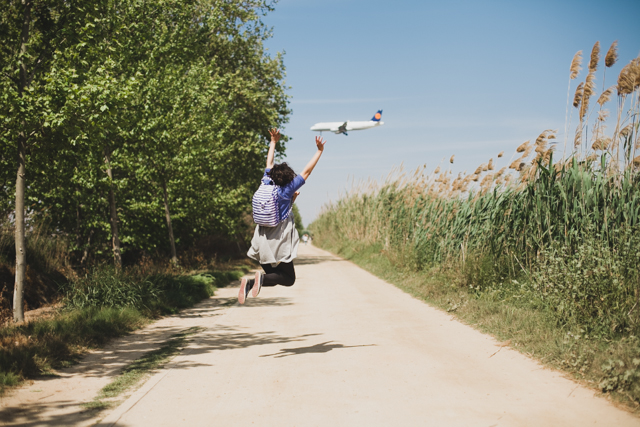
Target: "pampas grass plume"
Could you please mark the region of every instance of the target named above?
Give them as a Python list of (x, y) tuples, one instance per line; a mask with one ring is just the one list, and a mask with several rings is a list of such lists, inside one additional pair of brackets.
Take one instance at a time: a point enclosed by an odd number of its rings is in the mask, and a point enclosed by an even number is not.
[(624, 66), (619, 75), (617, 87), (618, 95), (625, 95), (629, 94), (633, 92), (636, 81), (636, 75), (637, 71), (636, 60), (634, 60), (625, 66)]
[(573, 107), (578, 108), (581, 103), (583, 95), (583, 92), (584, 84), (581, 82), (576, 89), (575, 96), (574, 95)]
[(600, 96), (597, 102), (602, 107), (606, 102), (610, 101), (611, 96), (615, 87), (616, 86), (611, 86), (611, 87), (605, 90)]
[(605, 57), (605, 65), (606, 67), (610, 67), (615, 64), (618, 58), (617, 47), (617, 40), (612, 43), (612, 44), (607, 53)]
[(582, 51), (580, 50), (575, 54), (571, 63), (570, 70), (570, 79), (574, 79), (578, 76), (580, 69), (581, 71), (582, 55)]
[(629, 124), (623, 128), (620, 132), (620, 134), (622, 137), (626, 137), (631, 131), (633, 125), (631, 124)]
[(598, 40), (594, 45), (591, 54), (590, 58), (589, 67), (590, 72), (594, 72), (597, 70), (597, 66), (600, 58), (600, 44)]
[(528, 148), (530, 141), (529, 141), (524, 142), (524, 143), (517, 147), (516, 152), (521, 153), (519, 152), (523, 152)]

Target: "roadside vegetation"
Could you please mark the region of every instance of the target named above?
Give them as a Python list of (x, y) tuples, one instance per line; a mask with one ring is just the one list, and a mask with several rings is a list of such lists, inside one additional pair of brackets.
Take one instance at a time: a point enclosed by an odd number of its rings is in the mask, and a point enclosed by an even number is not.
[(249, 266), (240, 262), (231, 261), (226, 263), (218, 263), (217, 267), (203, 265), (201, 270), (171, 271), (170, 264), (163, 270), (158, 266), (143, 268), (139, 265), (115, 272), (113, 266), (98, 266), (69, 281), (59, 290), (59, 307), (49, 316), (18, 324), (6, 323), (0, 330), (0, 393), (7, 386), (15, 385), (24, 379), (53, 373), (55, 369), (66, 367), (73, 363), (89, 349), (102, 345), (111, 339), (132, 332), (163, 315), (175, 313), (213, 295), (216, 288), (238, 279), (248, 270)]
[[(282, 53), (268, 52), (263, 44), (272, 32), (261, 19), (274, 8), (270, 0), (227, 1), (223, 0), (145, 0), (135, 1), (89, 0), (78, 2), (55, 0), (7, 0), (0, 11), (0, 215), (3, 299), (8, 297), (15, 321), (22, 321), (24, 310), (37, 308), (32, 281), (60, 281), (36, 265), (38, 245), (56, 245), (69, 268), (82, 270), (109, 261), (117, 270), (147, 258), (166, 258), (177, 264), (184, 251), (215, 239), (242, 247), (247, 233), (247, 208), (263, 171), (269, 138), (268, 129), (286, 124), (289, 114)], [(276, 154), (283, 155), (287, 136), (279, 141)], [(42, 231), (38, 244), (33, 234)]]
[[(248, 267), (238, 260), (251, 236), (250, 199), (262, 174), (269, 141), (268, 129), (282, 127), (289, 115), (282, 53), (268, 53), (263, 44), (272, 33), (261, 19), (272, 10), (274, 2), (263, 0), (232, 2), (224, 0), (148, 0), (132, 1), (90, 0), (79, 2), (52, 0), (8, 0), (0, 10), (0, 142), (0, 389), (71, 363), (83, 352), (139, 327), (161, 315), (173, 313), (212, 295), (215, 288), (235, 279)], [(276, 147), (278, 157), (285, 153), (286, 135)], [(32, 317), (38, 310), (46, 310), (47, 316)]]
[[(640, 58), (633, 60), (622, 69), (616, 84), (596, 94), (596, 77), (600, 64), (605, 88), (605, 70), (618, 60), (615, 42), (600, 63), (600, 43), (596, 43), (589, 57), (585, 81), (576, 86), (564, 134), (568, 133), (574, 112), (578, 123), (573, 139), (557, 144), (555, 130), (544, 130), (534, 141), (521, 144), (508, 162), (501, 152), (469, 174), (454, 175), (442, 164), (429, 175), (421, 168), (411, 175), (399, 173), (380, 185), (371, 181), (358, 186), (337, 203), (329, 205), (311, 227), (317, 245), (350, 258), (376, 274), (423, 298), (549, 365), (569, 371), (577, 377), (632, 404), (640, 405), (640, 162), (639, 150)], [(569, 84), (578, 77), (581, 65), (581, 51), (571, 61)], [(612, 120), (605, 107), (613, 103)]]

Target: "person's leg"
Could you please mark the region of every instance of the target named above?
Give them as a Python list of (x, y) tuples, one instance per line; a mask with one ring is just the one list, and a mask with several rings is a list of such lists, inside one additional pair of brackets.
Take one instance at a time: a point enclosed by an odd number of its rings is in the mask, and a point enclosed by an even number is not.
[(270, 287), (278, 285), (287, 286), (287, 287), (291, 286), (295, 283), (296, 277), (293, 262), (288, 263), (281, 263), (274, 267), (269, 264), (260, 264), (265, 272), (262, 284), (263, 287)]

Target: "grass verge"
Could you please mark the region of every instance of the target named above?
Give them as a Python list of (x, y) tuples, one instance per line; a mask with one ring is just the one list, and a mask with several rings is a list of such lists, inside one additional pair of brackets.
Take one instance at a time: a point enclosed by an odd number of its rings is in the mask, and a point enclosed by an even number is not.
[(538, 360), (545, 365), (568, 373), (582, 383), (609, 395), (634, 413), (639, 414), (640, 388), (640, 339), (633, 335), (612, 339), (590, 333), (579, 326), (559, 323), (557, 316), (549, 308), (522, 294), (525, 286), (514, 281), (508, 286), (479, 290), (464, 284), (468, 281), (463, 270), (442, 265), (419, 271), (407, 266), (405, 262), (382, 250), (383, 245), (359, 245), (355, 243), (332, 244), (325, 241), (322, 247), (347, 259), (414, 296), (452, 314), (465, 323), (481, 331), (492, 335), (524, 354)]
[(242, 276), (246, 267), (222, 272), (201, 272), (196, 274), (173, 276), (168, 275), (154, 276), (143, 284), (109, 278), (103, 271), (73, 284), (73, 288), (66, 290), (65, 308), (52, 317), (17, 325), (10, 325), (0, 328), (0, 396), (9, 387), (17, 385), (24, 379), (51, 373), (54, 369), (63, 368), (76, 362), (87, 350), (102, 345), (110, 339), (127, 334), (147, 324), (162, 315), (174, 313), (212, 295), (217, 287), (222, 287)]
[(109, 384), (101, 389), (97, 396), (90, 402), (82, 405), (88, 409), (105, 409), (119, 403), (116, 398), (134, 387), (150, 374), (154, 370), (160, 368), (176, 355), (184, 346), (188, 337), (202, 330), (202, 328), (194, 327), (181, 333), (173, 335), (167, 342), (158, 349), (148, 353), (135, 361), (121, 372), (122, 373)]

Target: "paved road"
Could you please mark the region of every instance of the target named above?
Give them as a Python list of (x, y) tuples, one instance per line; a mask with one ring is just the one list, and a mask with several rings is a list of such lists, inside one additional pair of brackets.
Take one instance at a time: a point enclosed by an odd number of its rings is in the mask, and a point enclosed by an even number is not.
[[(640, 421), (586, 389), (508, 348), (500, 349), (495, 340), (451, 319), (449, 315), (426, 305), (350, 263), (314, 247), (302, 247), (297, 266), (298, 281), (293, 288), (265, 288), (257, 299), (249, 299), (244, 307), (233, 303), (220, 315), (208, 317), (204, 308), (200, 324), (207, 329), (196, 336), (186, 350), (172, 362), (171, 366), (153, 377), (127, 401), (102, 421), (101, 426), (328, 426), (639, 426)], [(233, 301), (237, 287), (219, 290), (217, 298)]]

